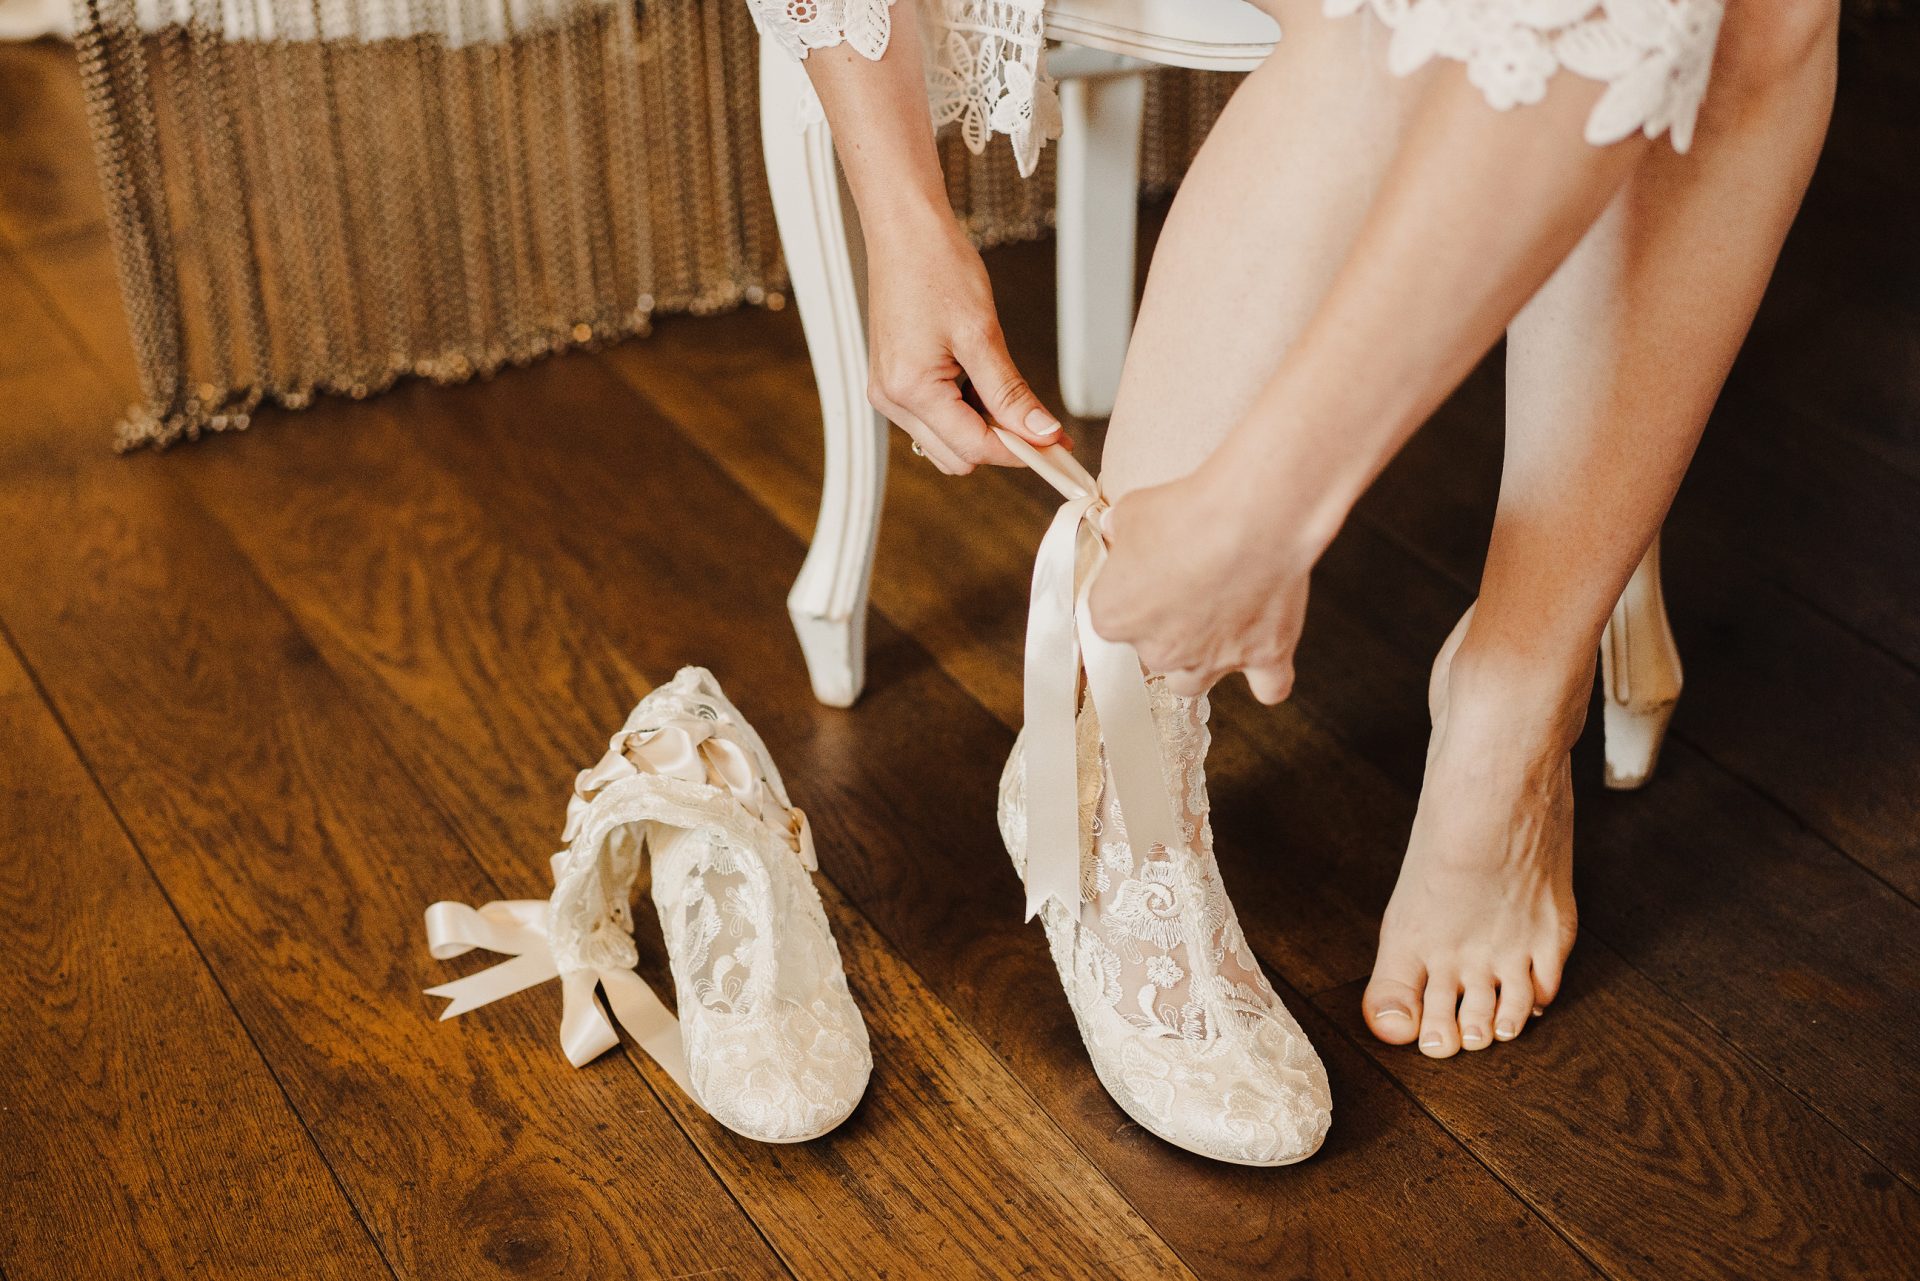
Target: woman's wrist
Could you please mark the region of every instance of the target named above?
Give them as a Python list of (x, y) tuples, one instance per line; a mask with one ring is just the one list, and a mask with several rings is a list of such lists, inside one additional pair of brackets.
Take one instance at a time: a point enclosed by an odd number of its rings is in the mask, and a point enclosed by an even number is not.
[(930, 251), (967, 243), (965, 235), (943, 192), (932, 198), (916, 193), (892, 193), (885, 199), (861, 204), (860, 211), (863, 236), (869, 258), (875, 260), (924, 260)]

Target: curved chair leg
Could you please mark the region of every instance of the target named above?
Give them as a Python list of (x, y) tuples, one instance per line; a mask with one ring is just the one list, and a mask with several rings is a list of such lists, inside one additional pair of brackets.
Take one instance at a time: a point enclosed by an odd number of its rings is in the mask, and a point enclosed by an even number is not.
[(1650, 779), (1683, 685), (1681, 663), (1667, 615), (1660, 576), (1658, 534), (1637, 568), (1604, 631), (1601, 647), (1606, 787), (1621, 790), (1638, 788)]
[(1057, 330), (1060, 384), (1066, 408), (1077, 417), (1104, 417), (1112, 411), (1132, 325), (1141, 137), (1145, 82), (1141, 73), (1126, 73), (1062, 80), (1059, 87), (1064, 129), (1057, 145), (1056, 261), (1058, 304)]
[(850, 204), (842, 190), (828, 126), (817, 109), (800, 109), (813, 101), (803, 69), (777, 48), (763, 42), (759, 59), (763, 148), (777, 224), (819, 391), (826, 441), (821, 505), (808, 555), (787, 601), (817, 699), (830, 706), (849, 706), (864, 684), (866, 613), (885, 482), (885, 422), (866, 401), (868, 369), (860, 281), (863, 268)]

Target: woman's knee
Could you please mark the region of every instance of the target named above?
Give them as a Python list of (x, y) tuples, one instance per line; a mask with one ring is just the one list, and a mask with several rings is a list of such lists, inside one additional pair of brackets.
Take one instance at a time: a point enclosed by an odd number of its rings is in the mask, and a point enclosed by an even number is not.
[(1715, 90), (1739, 93), (1762, 92), (1779, 85), (1832, 57), (1840, 22), (1840, 0), (1731, 0), (1725, 13), (1715, 63)]

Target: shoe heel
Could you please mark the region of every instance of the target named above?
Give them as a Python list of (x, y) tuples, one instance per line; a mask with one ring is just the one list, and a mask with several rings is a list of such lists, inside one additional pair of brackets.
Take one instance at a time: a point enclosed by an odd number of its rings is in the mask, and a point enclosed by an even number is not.
[(1605, 629), (1599, 651), (1603, 693), (1604, 783), (1611, 790), (1631, 790), (1643, 786), (1653, 774), (1683, 685), (1682, 668), (1665, 607), (1660, 575), (1659, 541), (1656, 537), (1621, 597)]

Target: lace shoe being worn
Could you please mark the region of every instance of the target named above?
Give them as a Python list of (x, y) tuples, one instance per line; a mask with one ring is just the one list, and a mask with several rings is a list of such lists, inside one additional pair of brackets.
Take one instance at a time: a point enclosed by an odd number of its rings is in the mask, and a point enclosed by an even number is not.
[[(745, 1137), (768, 1142), (797, 1142), (826, 1134), (850, 1114), (864, 1093), (872, 1066), (867, 1036), (810, 872), (815, 868), (810, 828), (792, 803), (762, 741), (704, 668), (686, 668), (640, 701), (597, 764), (579, 775), (569, 807), (565, 850), (554, 856), (555, 890), (547, 903), (435, 904), (427, 913), (435, 956), (450, 957), (475, 946), (516, 953), (516, 960), (430, 991), (455, 998), (444, 1019), (558, 973), (565, 995), (561, 1043), (577, 1067), (615, 1044), (618, 1038), (594, 993), (603, 995), (621, 1025), (709, 1114)], [(644, 865), (664, 935), (680, 1013), (677, 1022), (637, 976), (630, 898)]]
[[(1106, 505), (1093, 479), (1058, 447), (1040, 450), (1004, 431), (1001, 439), (1068, 497), (1037, 554), (1027, 646), (1026, 723), (1001, 779), (999, 818), (1003, 838), (1027, 889), (1028, 916), (1041, 915), (1055, 963), (1090, 1057), (1106, 1090), (1140, 1125), (1173, 1144), (1215, 1159), (1249, 1165), (1291, 1164), (1317, 1151), (1331, 1123), (1330, 1091), (1324, 1069), (1302, 1030), (1277, 996), (1245, 942), (1214, 858), (1205, 781), (1207, 700), (1179, 698), (1159, 680), (1146, 678), (1132, 649), (1097, 636), (1087, 619), (1087, 591), (1106, 554), (1098, 526)], [(1088, 698), (1078, 700), (1082, 669)]]
[[(1095, 1072), (1111, 1097), (1144, 1128), (1179, 1147), (1219, 1160), (1250, 1165), (1285, 1165), (1314, 1154), (1331, 1126), (1331, 1102), (1327, 1076), (1309, 1040), (1274, 991), (1245, 942), (1214, 858), (1204, 779), (1208, 702), (1178, 697), (1154, 679), (1149, 687), (1164, 756), (1180, 773), (1182, 846), (1138, 848), (1113, 797), (1111, 774), (1092, 705), (1079, 714), (1081, 823), (1089, 842), (1081, 863), (1081, 911), (1050, 898), (1040, 910), (1050, 949)], [(1024, 734), (1002, 774), (998, 811), (1002, 834), (1017, 870), (1026, 874), (1028, 851)]]

